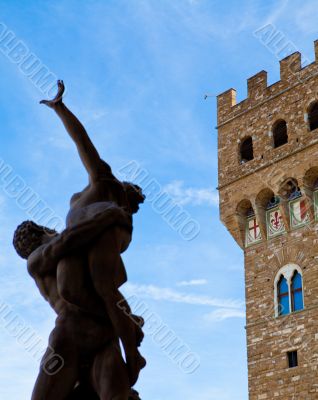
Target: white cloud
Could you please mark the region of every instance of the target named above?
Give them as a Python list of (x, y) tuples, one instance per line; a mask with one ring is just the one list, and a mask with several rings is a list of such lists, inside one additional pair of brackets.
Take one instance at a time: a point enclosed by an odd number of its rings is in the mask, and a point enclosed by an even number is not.
[(192, 279), (194, 280), (185, 281), (181, 281), (177, 283), (177, 286), (181, 287), (184, 286), (196, 286), (205, 285), (209, 282), (205, 279)]
[(243, 302), (239, 300), (227, 299), (222, 299), (201, 295), (190, 294), (179, 292), (169, 288), (160, 287), (152, 285), (143, 285), (128, 283), (124, 286), (123, 291), (127, 297), (134, 295), (143, 298), (149, 298), (153, 300), (161, 300), (194, 305), (207, 306), (218, 307), (232, 309), (239, 309), (243, 306)]
[(181, 205), (209, 205), (218, 206), (219, 202), (218, 194), (216, 190), (211, 187), (206, 188), (202, 188), (184, 187), (184, 182), (178, 180), (170, 183), (164, 186), (163, 190), (173, 197), (175, 201)]
[(243, 309), (225, 308), (219, 308), (205, 315), (204, 316), (204, 320), (211, 323), (212, 322), (218, 322), (233, 318), (245, 318), (245, 312)]

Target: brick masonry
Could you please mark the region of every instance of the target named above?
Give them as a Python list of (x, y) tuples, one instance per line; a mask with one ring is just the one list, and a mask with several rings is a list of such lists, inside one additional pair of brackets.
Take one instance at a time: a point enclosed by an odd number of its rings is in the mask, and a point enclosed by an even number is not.
[[(267, 73), (262, 71), (248, 80), (248, 98), (236, 105), (235, 90), (231, 89), (218, 96), (218, 141), (220, 218), (240, 247), (245, 251), (246, 309), (249, 392), (250, 400), (274, 399), (287, 400), (318, 399), (318, 224), (314, 219), (312, 183), (318, 176), (318, 129), (310, 132), (308, 122), (308, 107), (318, 99), (318, 40), (315, 44), (316, 61), (301, 69), (301, 54), (295, 53), (280, 62), (281, 80), (267, 87)], [(265, 204), (272, 194), (281, 195), (283, 184), (290, 178), (296, 179), (309, 207), (311, 219), (310, 225), (291, 230), (286, 200), (282, 199), (281, 208), (287, 232), (283, 235), (267, 240), (266, 235)], [(275, 318), (274, 305), (274, 280), (280, 268), (289, 263), (295, 263), (302, 268), (305, 310)], [(249, 206), (253, 207), (259, 222), (263, 238), (261, 242), (245, 248), (245, 215), (241, 212)], [(278, 148), (273, 148), (272, 127), (279, 118), (287, 121), (288, 143)], [(246, 136), (253, 136), (254, 160), (240, 164), (239, 145)], [(298, 350), (299, 367), (288, 369), (287, 354), (289, 350)]]

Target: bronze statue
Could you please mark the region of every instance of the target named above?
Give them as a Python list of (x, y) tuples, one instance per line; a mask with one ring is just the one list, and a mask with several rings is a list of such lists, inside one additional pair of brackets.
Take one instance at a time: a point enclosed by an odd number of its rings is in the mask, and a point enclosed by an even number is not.
[[(67, 227), (61, 235), (28, 221), (17, 227), (14, 238), (14, 245), (18, 253), (28, 260), (28, 271), (34, 279), (41, 293), (57, 313), (56, 325), (50, 336), (49, 344), (64, 360), (64, 367), (56, 374), (48, 375), (42, 364), (31, 400), (56, 400), (88, 398), (94, 400), (94, 391), (101, 400), (125, 400), (140, 397), (132, 388), (137, 381), (140, 370), (145, 366), (145, 361), (138, 349), (143, 338), (141, 327), (143, 323), (142, 318), (131, 314), (129, 306), (118, 289), (127, 279), (125, 268), (120, 254), (127, 249), (131, 240), (132, 228), (132, 215), (137, 212), (144, 199), (141, 189), (137, 185), (118, 181), (114, 176), (109, 165), (102, 160), (81, 123), (67, 108), (62, 101), (64, 86), (63, 81), (58, 81), (58, 93), (54, 100), (41, 102), (53, 109), (61, 119), (68, 133), (75, 142), (81, 159), (89, 175), (89, 185), (81, 192), (73, 195), (66, 223)], [(121, 340), (125, 355), (124, 363), (119, 344)], [(122, 313), (123, 303), (127, 312)]]

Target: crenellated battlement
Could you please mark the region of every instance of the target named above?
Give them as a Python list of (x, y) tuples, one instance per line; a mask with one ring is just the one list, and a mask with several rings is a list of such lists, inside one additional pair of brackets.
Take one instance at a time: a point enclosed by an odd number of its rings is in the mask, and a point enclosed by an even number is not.
[(236, 103), (236, 90), (232, 88), (224, 92), (217, 96), (218, 118), (218, 125), (222, 125), (227, 121), (248, 110), (257, 106), (273, 97), (278, 95), (287, 90), (310, 79), (310, 77), (318, 73), (318, 40), (314, 41), (315, 57), (315, 61), (302, 69), (301, 62), (301, 52), (296, 52), (288, 56), (280, 61), (280, 80), (269, 86), (267, 84), (267, 72), (263, 70), (251, 77), (247, 81), (247, 91), (248, 97), (239, 103)]

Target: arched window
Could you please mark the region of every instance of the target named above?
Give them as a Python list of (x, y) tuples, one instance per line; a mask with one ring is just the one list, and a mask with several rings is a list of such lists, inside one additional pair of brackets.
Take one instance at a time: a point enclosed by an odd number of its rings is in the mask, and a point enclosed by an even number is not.
[(286, 315), (292, 312), (300, 311), (304, 309), (303, 282), (302, 272), (300, 267), (297, 264), (289, 263), (279, 270), (276, 276), (274, 283), (274, 293), (275, 313), (276, 317)]
[(298, 311), (304, 309), (303, 298), (302, 281), (302, 277), (300, 273), (296, 270), (295, 272), (292, 279), (291, 286), (291, 295), (292, 311)]
[(288, 141), (287, 126), (286, 121), (282, 120), (275, 122), (273, 129), (273, 136), (274, 148), (276, 148), (288, 143)]
[(240, 160), (242, 164), (251, 160), (254, 158), (253, 149), (253, 142), (252, 137), (248, 137), (241, 143), (240, 148)]
[(308, 119), (310, 131), (314, 130), (318, 128), (318, 102), (315, 102), (310, 108), (308, 114)]
[(289, 290), (288, 283), (285, 277), (282, 275), (278, 283), (278, 303), (279, 309), (278, 311), (279, 315), (286, 315), (290, 313), (289, 298)]

